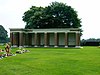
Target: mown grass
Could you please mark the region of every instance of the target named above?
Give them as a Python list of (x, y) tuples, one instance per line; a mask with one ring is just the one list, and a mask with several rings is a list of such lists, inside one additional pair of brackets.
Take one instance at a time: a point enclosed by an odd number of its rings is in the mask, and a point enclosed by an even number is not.
[[(82, 49), (74, 49), (58, 48), (24, 48), (30, 50), (30, 52), (28, 53), (18, 54), (15, 56), (10, 56), (6, 58), (1, 59), (0, 62), (0, 75), (100, 75), (100, 48), (96, 47), (85, 47)], [(12, 52), (14, 53), (18, 48), (12, 48)]]

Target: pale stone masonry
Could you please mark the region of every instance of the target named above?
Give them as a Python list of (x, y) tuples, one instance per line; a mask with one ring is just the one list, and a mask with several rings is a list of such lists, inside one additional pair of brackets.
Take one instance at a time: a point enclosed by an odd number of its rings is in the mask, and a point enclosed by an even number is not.
[(80, 46), (80, 29), (78, 28), (54, 28), (50, 29), (52, 28), (48, 29), (30, 29), (14, 28), (10, 28), (10, 40), (13, 48), (14, 47), (67, 47), (65, 48), (70, 47), (74, 47), (79, 48)]

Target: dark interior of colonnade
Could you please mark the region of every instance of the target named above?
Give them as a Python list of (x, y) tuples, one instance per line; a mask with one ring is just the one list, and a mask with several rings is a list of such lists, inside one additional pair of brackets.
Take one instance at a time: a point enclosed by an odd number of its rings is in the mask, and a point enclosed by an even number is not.
[(19, 33), (17, 32), (13, 34), (12, 38), (13, 42), (12, 40), (12, 46), (18, 46), (19, 48)]
[(76, 33), (68, 33), (68, 47), (75, 47), (76, 45)]
[(58, 46), (61, 47), (65, 47), (65, 33), (58, 33)]

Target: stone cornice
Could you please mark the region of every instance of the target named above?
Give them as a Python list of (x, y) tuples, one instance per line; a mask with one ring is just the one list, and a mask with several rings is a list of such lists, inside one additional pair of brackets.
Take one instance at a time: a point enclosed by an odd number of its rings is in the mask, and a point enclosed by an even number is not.
[(26, 33), (46, 33), (46, 32), (50, 33), (59, 32), (59, 33), (66, 32), (66, 33), (69, 32), (75, 32), (79, 33), (80, 31), (79, 30), (81, 29), (77, 28), (55, 28), (43, 29), (29, 29), (17, 28), (10, 28), (10, 32), (19, 32), (23, 33), (21, 32)]

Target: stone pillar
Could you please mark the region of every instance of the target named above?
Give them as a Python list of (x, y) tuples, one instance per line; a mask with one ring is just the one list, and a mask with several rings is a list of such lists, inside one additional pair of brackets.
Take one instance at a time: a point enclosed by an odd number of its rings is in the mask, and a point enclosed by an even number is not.
[(37, 46), (40, 46), (41, 44), (41, 34), (39, 32), (37, 35)]
[(15, 35), (15, 45), (17, 48), (18, 41), (17, 36), (18, 36), (16, 32)]
[(13, 46), (13, 34), (14, 33), (10, 32), (10, 38), (11, 46)]
[(25, 33), (25, 47), (28, 47), (28, 33)]
[(56, 36), (54, 38), (55, 42), (55, 46), (53, 47), (58, 47), (58, 42), (57, 31), (54, 36)]
[(13, 40), (13, 47), (16, 47), (16, 36), (15, 38), (16, 35), (15, 34), (17, 33), (13, 32), (13, 38), (12, 36)]
[(26, 35), (27, 34), (23, 33), (23, 46), (27, 45), (26, 44)]
[(32, 33), (32, 47), (34, 44), (34, 33)]
[(65, 47), (68, 47), (68, 36), (66, 32), (65, 35)]
[(28, 44), (31, 48), (32, 44), (32, 33), (29, 33), (28, 36), (29, 41), (28, 39)]
[(76, 33), (76, 47), (80, 47), (80, 33)]
[(19, 46), (22, 47), (23, 45), (23, 33), (21, 31), (19, 34)]
[(35, 33), (34, 40), (34, 47), (37, 47), (37, 33)]
[(48, 32), (47, 37), (47, 46), (49, 46), (50, 40), (49, 42), (50, 38), (50, 34)]
[(44, 45), (45, 43), (44, 47), (48, 47), (48, 41), (47, 38), (48, 40), (47, 33), (44, 33)]

